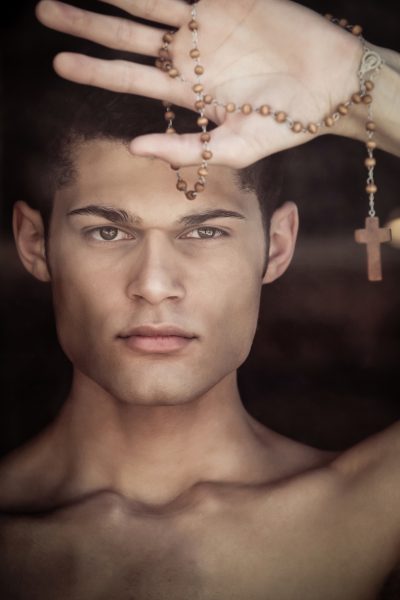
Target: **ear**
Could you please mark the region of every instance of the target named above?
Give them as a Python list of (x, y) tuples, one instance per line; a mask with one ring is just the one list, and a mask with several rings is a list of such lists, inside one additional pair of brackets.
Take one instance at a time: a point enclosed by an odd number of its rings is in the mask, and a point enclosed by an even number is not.
[(51, 279), (47, 264), (43, 221), (39, 211), (34, 210), (24, 202), (19, 201), (15, 203), (13, 211), (13, 228), (14, 236), (19, 256), (26, 269), (35, 277), (43, 282), (47, 282)]
[(273, 213), (270, 224), (269, 259), (267, 269), (263, 279), (263, 283), (271, 283), (282, 275), (288, 267), (291, 261), (294, 251), (298, 230), (299, 220), (297, 206), (291, 202), (286, 202)]

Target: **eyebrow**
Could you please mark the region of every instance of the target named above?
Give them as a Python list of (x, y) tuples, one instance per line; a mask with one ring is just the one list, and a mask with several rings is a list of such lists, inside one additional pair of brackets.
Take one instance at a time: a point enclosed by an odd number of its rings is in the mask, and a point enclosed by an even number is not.
[(72, 210), (67, 213), (67, 216), (80, 215), (90, 215), (102, 217), (114, 223), (133, 224), (138, 224), (142, 220), (134, 215), (133, 215), (122, 209), (111, 207), (95, 205), (90, 205)]
[[(96, 205), (90, 205), (68, 211), (67, 216), (80, 215), (91, 215), (102, 217), (113, 223), (137, 225), (143, 222), (141, 218), (122, 209), (111, 207)], [(244, 215), (236, 211), (232, 211), (224, 209), (214, 209), (182, 216), (178, 219), (178, 223), (187, 226), (195, 226), (205, 222), (211, 219), (222, 218), (235, 218), (245, 220), (246, 218)]]
[(214, 209), (199, 213), (195, 213), (183, 216), (177, 221), (181, 224), (188, 226), (195, 226), (200, 224), (211, 219), (220, 218), (235, 218), (244, 220), (245, 216), (239, 212), (221, 209)]

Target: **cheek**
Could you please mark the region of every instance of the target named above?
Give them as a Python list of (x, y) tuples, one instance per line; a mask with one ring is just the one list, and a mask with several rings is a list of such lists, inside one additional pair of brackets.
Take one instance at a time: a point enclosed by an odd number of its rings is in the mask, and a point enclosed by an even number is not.
[(250, 269), (248, 261), (236, 260), (227, 265), (224, 271), (219, 271), (214, 278), (210, 279), (211, 284), (207, 286), (208, 293), (203, 294), (203, 303), (211, 331), (211, 337), (216, 340), (217, 345), (214, 349), (215, 354), (224, 353), (225, 357), (232, 356), (236, 361), (241, 363), (247, 358), (256, 330), (259, 310), (261, 291), (261, 269)]
[(63, 264), (62, 268), (54, 269), (52, 277), (53, 300), (58, 336), (63, 350), (71, 360), (78, 355), (83, 355), (88, 352), (92, 353), (96, 352), (96, 342), (102, 339), (117, 308), (117, 293), (118, 287), (115, 281), (107, 281), (107, 277), (99, 277), (95, 272), (84, 269), (68, 262)]

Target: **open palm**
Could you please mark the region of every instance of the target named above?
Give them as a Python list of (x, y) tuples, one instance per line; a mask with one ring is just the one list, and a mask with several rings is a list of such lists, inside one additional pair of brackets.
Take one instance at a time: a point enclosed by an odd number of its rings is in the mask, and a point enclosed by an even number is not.
[[(204, 74), (201, 79), (205, 89), (218, 102), (206, 106), (205, 115), (218, 125), (212, 135), (213, 162), (234, 167), (243, 167), (267, 155), (307, 141), (313, 136), (307, 132), (294, 133), (290, 126), (293, 120), (305, 124), (317, 121), (336, 110), (338, 104), (348, 99), (358, 89), (357, 70), (362, 51), (360, 42), (353, 36), (307, 8), (286, 0), (202, 0), (196, 7), (199, 30), (199, 46)], [(37, 17), (46, 26), (93, 41), (111, 48), (156, 57), (162, 44), (163, 33), (169, 29), (177, 30), (169, 50), (181, 77), (174, 78), (154, 67), (123, 60), (109, 61), (72, 53), (61, 53), (55, 58), (54, 65), (58, 74), (70, 80), (121, 92), (127, 92), (167, 101), (194, 110), (195, 95), (191, 87), (196, 81), (193, 59), (188, 55), (192, 45), (192, 34), (188, 27), (192, 8), (182, 0), (102, 0), (127, 12), (127, 19), (93, 13), (51, 0), (42, 0), (37, 7)], [(172, 135), (153, 134), (134, 139), (130, 147), (135, 154), (156, 156), (172, 163), (185, 165), (198, 163), (201, 149), (200, 137), (195, 134)], [(233, 102), (238, 108), (247, 102), (255, 108), (267, 103), (272, 113), (265, 117), (255, 112), (245, 117), (239, 110), (229, 113), (220, 105)], [(164, 25), (166, 30), (136, 22), (128, 15)], [(274, 111), (282, 111), (293, 119), (280, 124), (274, 116)]]

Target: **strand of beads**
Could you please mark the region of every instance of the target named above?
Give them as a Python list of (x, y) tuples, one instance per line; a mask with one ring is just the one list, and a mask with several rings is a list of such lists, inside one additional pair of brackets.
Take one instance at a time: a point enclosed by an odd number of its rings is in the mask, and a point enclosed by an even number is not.
[[(368, 171), (366, 190), (369, 198), (369, 217), (375, 217), (375, 195), (377, 191), (377, 187), (374, 180), (374, 171), (376, 164), (376, 160), (374, 156), (374, 151), (376, 147), (376, 143), (374, 139), (376, 128), (376, 124), (373, 119), (372, 110), (374, 82), (372, 80), (382, 67), (383, 61), (377, 53), (369, 49), (364, 44), (364, 52), (363, 57), (358, 74), (360, 83), (360, 87), (364, 94), (364, 101), (367, 101), (368, 109), (367, 121), (365, 126), (367, 134), (367, 140), (366, 145), (368, 157), (365, 160), (365, 165)], [(368, 80), (366, 77), (368, 73), (370, 74)]]
[[(209, 121), (205, 114), (206, 105), (212, 104), (225, 109), (226, 113), (240, 113), (245, 116), (256, 113), (263, 117), (271, 117), (279, 124), (285, 124), (294, 133), (317, 134), (322, 127), (329, 128), (334, 126), (338, 120), (347, 115), (351, 106), (363, 103), (370, 107), (372, 100), (371, 91), (374, 85), (371, 80), (365, 80), (366, 72), (380, 68), (370, 62), (371, 52), (365, 45), (362, 35), (362, 28), (358, 25), (350, 25), (346, 19), (337, 19), (329, 15), (325, 15), (327, 19), (345, 29), (360, 39), (363, 43), (364, 50), (359, 75), (360, 89), (346, 101), (341, 102), (333, 113), (327, 115), (319, 121), (312, 121), (306, 124), (293, 118), (283, 110), (274, 108), (267, 103), (254, 108), (248, 101), (238, 106), (233, 101), (222, 102), (205, 92), (202, 77), (204, 73), (204, 67), (200, 61), (200, 53), (198, 35), (199, 26), (195, 2), (191, 9), (191, 18), (187, 26), (192, 34), (192, 47), (189, 54), (194, 62), (195, 83), (191, 83), (195, 96), (194, 109), (198, 113), (197, 124), (201, 129), (200, 140), (202, 144), (201, 163), (198, 169), (198, 177), (193, 189), (188, 190), (188, 184), (182, 177), (178, 167), (171, 165), (177, 175), (177, 189), (185, 193), (187, 198), (192, 200), (205, 189), (208, 172), (208, 162), (213, 156), (209, 146), (211, 136), (207, 129)], [(171, 78), (178, 78), (183, 82), (188, 83), (182, 76), (174, 64), (169, 49), (174, 37), (174, 32), (170, 31), (163, 35), (163, 44), (159, 51), (159, 55), (156, 61), (156, 66), (167, 73)], [(375, 143), (372, 139), (374, 125), (369, 108), (368, 120), (366, 125), (369, 137), (367, 146), (369, 155), (365, 163), (370, 170), (367, 185), (369, 195), (374, 193), (373, 169), (376, 161), (372, 155)], [(164, 102), (167, 125), (167, 133), (176, 133), (173, 123), (175, 116), (170, 103)], [(368, 62), (368, 68), (364, 67)]]
[[(281, 109), (276, 109), (267, 104), (263, 104), (257, 107), (253, 107), (250, 103), (246, 102), (238, 106), (233, 102), (222, 102), (208, 94), (203, 95), (207, 102), (225, 109), (227, 113), (240, 113), (244, 115), (249, 115), (253, 113), (257, 113), (264, 117), (271, 116), (278, 124), (286, 124), (294, 134), (305, 133), (316, 134), (323, 127), (333, 127), (338, 120), (348, 114), (348, 110), (350, 106), (364, 101), (368, 103), (369, 99), (364, 89), (360, 87), (359, 91), (346, 101), (339, 104), (335, 112), (326, 116), (322, 120), (315, 122), (310, 122), (305, 125), (298, 120), (294, 119)], [(336, 19), (330, 15), (325, 16), (332, 22), (339, 25), (361, 39), (362, 28), (358, 25), (350, 25), (346, 19)], [(198, 44), (190, 53), (192, 58), (198, 59)]]
[[(188, 182), (182, 177), (179, 167), (171, 164), (171, 168), (176, 171), (177, 181), (176, 186), (178, 190), (184, 192), (188, 200), (194, 200), (199, 193), (203, 192), (206, 186), (206, 180), (208, 173), (208, 162), (213, 155), (209, 147), (211, 136), (207, 129), (209, 121), (205, 114), (205, 110), (206, 104), (210, 104), (212, 100), (211, 96), (204, 94), (204, 87), (202, 83), (202, 76), (204, 73), (204, 68), (200, 62), (200, 51), (198, 45), (198, 27), (196, 5), (192, 5), (191, 18), (188, 26), (192, 34), (192, 48), (190, 51), (190, 56), (195, 62), (194, 71), (196, 80), (192, 87), (195, 97), (194, 107), (198, 115), (197, 124), (201, 130), (200, 139), (202, 146), (201, 156), (202, 160), (197, 172), (198, 178), (194, 184), (193, 189), (188, 189)], [(158, 57), (156, 60), (156, 66), (167, 73), (170, 77), (174, 78), (178, 77), (184, 81), (178, 70), (173, 63), (170, 53), (169, 48), (174, 36), (174, 32), (166, 32), (163, 36), (163, 46), (160, 48)], [(177, 133), (173, 125), (175, 117), (171, 104), (167, 102), (163, 102), (165, 109), (165, 118), (168, 123), (166, 133)]]
[(339, 19), (328, 13), (326, 14), (325, 15), (325, 19), (326, 18), (333, 23), (336, 24), (345, 29), (354, 35), (359, 36), (362, 34), (362, 27), (359, 25), (353, 25), (349, 24), (348, 20), (344, 18)]

